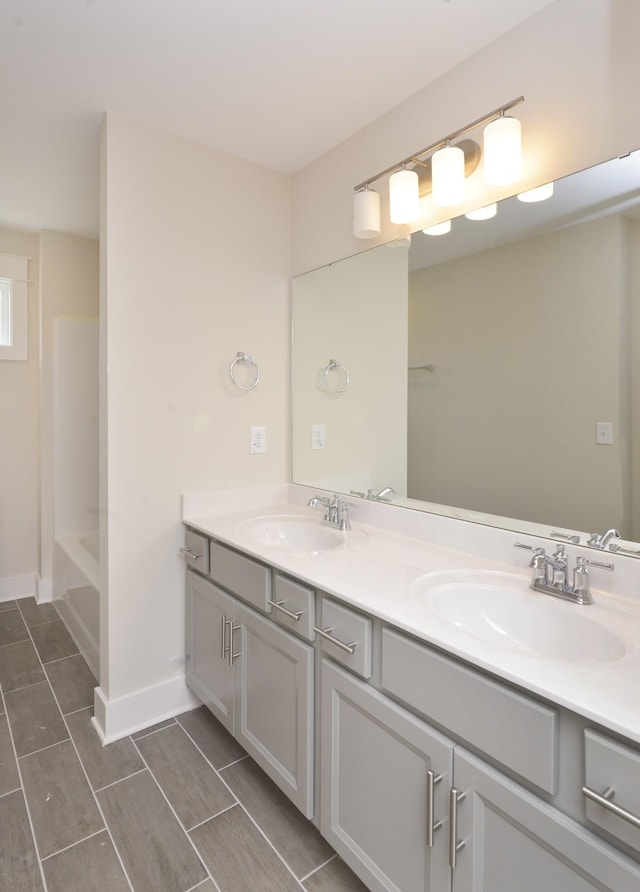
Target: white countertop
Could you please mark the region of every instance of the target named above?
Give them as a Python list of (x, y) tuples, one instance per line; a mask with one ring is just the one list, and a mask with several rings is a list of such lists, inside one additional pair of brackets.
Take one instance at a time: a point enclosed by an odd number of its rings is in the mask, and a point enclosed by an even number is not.
[[(454, 570), (492, 570), (508, 573), (526, 592), (531, 576), (526, 552), (512, 554), (514, 540), (540, 544), (522, 536), (447, 518), (407, 518), (386, 510), (387, 506), (361, 504), (357, 517), (352, 513), (353, 535), (347, 532), (345, 546), (310, 554), (260, 542), (247, 532), (245, 520), (278, 514), (314, 517), (321, 525), (321, 514), (305, 506), (312, 492), (306, 488), (286, 485), (184, 496), (183, 523), (240, 550), (358, 608), (430, 644), (640, 743), (640, 698), (637, 689), (640, 678), (640, 598), (635, 597), (637, 568), (615, 558), (628, 592), (610, 594), (599, 591), (592, 578), (595, 605), (580, 607), (537, 592), (531, 596), (548, 599), (549, 622), (588, 618), (609, 630), (625, 644), (622, 657), (599, 662), (552, 659), (493, 644), (466, 632), (424, 605), (424, 599), (415, 595), (415, 582), (426, 573)], [(465, 550), (456, 550), (441, 543), (448, 539), (464, 545)], [(581, 623), (576, 624), (576, 634), (581, 634)], [(595, 555), (578, 549), (575, 554)]]

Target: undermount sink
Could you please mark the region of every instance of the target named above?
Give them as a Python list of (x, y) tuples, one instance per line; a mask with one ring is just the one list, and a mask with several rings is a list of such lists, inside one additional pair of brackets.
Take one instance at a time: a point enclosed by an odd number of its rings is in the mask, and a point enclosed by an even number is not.
[(277, 548), (312, 554), (356, 544), (362, 544), (368, 537), (367, 533), (359, 529), (343, 531), (322, 525), (319, 519), (294, 514), (290, 515), (283, 514), (257, 517), (242, 521), (237, 526), (237, 532), (246, 535), (257, 543)]
[(530, 656), (574, 662), (595, 663), (618, 660), (626, 654), (626, 644), (617, 634), (588, 613), (591, 607), (581, 608), (531, 590), (522, 576), (503, 572), (469, 570), (426, 574), (415, 581), (411, 588), (411, 595), (436, 616), (463, 632), (491, 645)]

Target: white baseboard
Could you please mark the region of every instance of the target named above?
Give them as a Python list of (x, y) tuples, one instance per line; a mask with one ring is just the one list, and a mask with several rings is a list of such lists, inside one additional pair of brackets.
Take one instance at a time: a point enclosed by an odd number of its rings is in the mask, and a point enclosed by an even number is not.
[(117, 740), (181, 713), (200, 706), (201, 702), (187, 688), (184, 675), (180, 675), (160, 684), (134, 692), (124, 697), (112, 699), (106, 697), (101, 687), (96, 688), (94, 694), (94, 715), (92, 722), (104, 745)]
[(52, 578), (46, 578), (38, 577), (37, 582), (37, 599), (38, 603), (43, 603), (53, 601), (53, 582)]
[(21, 576), (0, 578), (0, 602), (10, 601), (19, 598), (36, 595), (37, 587), (37, 581), (36, 574), (26, 574)]

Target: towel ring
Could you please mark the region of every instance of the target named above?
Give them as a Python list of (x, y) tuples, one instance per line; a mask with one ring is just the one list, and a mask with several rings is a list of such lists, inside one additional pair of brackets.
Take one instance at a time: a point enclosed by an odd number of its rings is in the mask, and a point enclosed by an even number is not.
[[(321, 379), (325, 387), (330, 391), (334, 393), (341, 393), (346, 390), (350, 382), (350, 377), (345, 367), (340, 363), (331, 358), (329, 362), (322, 372)], [(337, 370), (342, 373), (343, 378), (343, 382), (342, 386), (333, 387), (329, 381), (329, 373), (333, 370)]]
[[(232, 381), (235, 386), (242, 390), (250, 390), (256, 387), (260, 379), (260, 373), (258, 365), (251, 356), (243, 352), (238, 352), (235, 359), (231, 363), (229, 367), (229, 373)], [(252, 383), (245, 385), (239, 383), (234, 374), (234, 369), (237, 363), (246, 363), (255, 367), (255, 378)]]

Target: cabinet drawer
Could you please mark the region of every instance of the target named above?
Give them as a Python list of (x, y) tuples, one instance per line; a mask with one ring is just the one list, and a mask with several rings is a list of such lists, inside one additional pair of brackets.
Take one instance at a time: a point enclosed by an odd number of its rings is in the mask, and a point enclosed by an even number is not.
[(206, 537), (191, 530), (185, 530), (185, 544), (183, 553), (188, 567), (197, 570), (206, 575), (209, 571), (209, 544)]
[[(316, 628), (324, 653), (364, 678), (369, 678), (371, 674), (371, 656), (372, 620), (326, 597), (322, 602), (320, 631)], [(344, 645), (334, 643), (319, 632), (327, 634)]]
[(483, 676), (448, 658), (385, 627), (382, 634), (382, 687), (427, 717), (548, 793), (557, 793), (557, 716), (556, 711)]
[(624, 745), (595, 731), (587, 730), (583, 733), (585, 737), (585, 788), (601, 796), (606, 793), (605, 797), (613, 806), (622, 809), (626, 815), (626, 819), (605, 806), (593, 801), (585, 792), (585, 811), (587, 819), (636, 849), (640, 851), (640, 751)]
[(211, 542), (210, 553), (210, 566), (209, 575), (218, 583), (228, 590), (236, 594), (263, 612), (267, 612), (271, 609), (267, 602), (271, 596), (271, 578), (269, 568), (216, 542)]
[(309, 641), (313, 641), (315, 637), (314, 627), (315, 623), (315, 594), (313, 590), (277, 572), (274, 576), (273, 589), (272, 618), (281, 625)]

